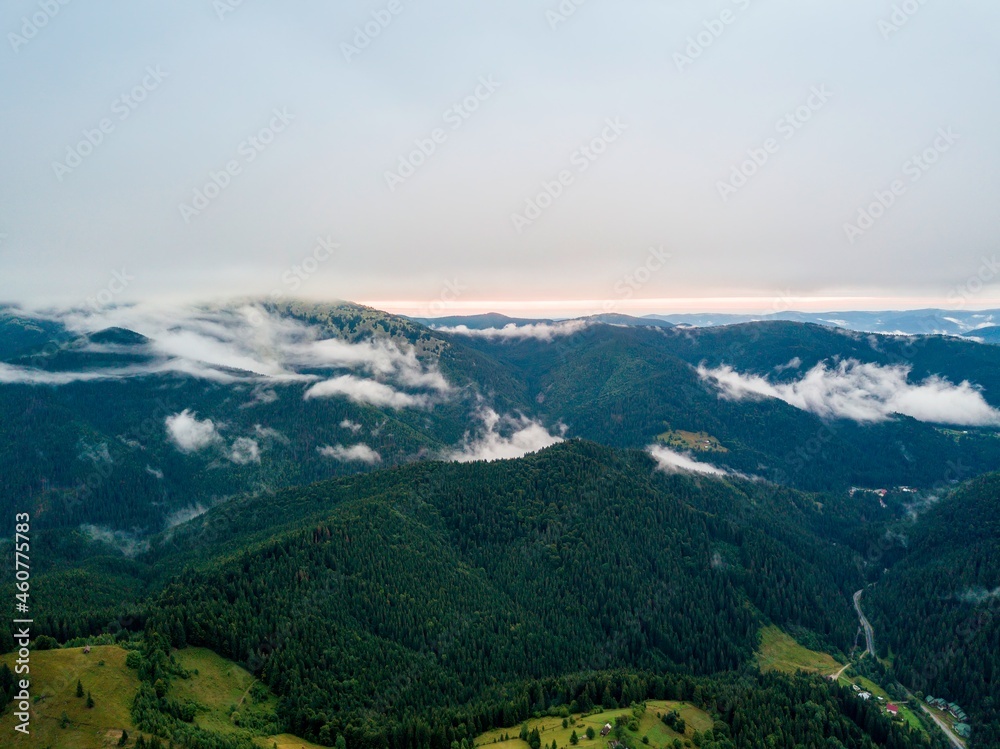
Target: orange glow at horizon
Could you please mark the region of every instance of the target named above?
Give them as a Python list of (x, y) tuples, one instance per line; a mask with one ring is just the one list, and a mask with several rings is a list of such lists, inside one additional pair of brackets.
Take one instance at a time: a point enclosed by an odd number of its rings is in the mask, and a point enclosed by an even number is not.
[[(357, 300), (362, 304), (390, 313), (426, 317), (481, 314), (493, 312), (525, 317), (578, 316), (607, 313), (618, 313), (631, 315), (700, 313), (763, 315), (790, 312), (898, 311), (933, 308), (972, 311), (973, 307), (956, 307), (949, 299), (934, 297), (824, 296), (733, 297), (708, 297), (629, 299), (523, 300)], [(1000, 299), (978, 299), (974, 309), (990, 309), (1000, 307)]]

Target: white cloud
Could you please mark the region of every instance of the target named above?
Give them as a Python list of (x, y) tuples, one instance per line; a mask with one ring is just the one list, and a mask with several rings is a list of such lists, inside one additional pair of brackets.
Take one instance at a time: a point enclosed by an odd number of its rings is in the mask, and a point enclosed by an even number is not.
[(179, 509), (167, 516), (165, 522), (165, 526), (168, 530), (181, 524), (189, 521), (207, 512), (207, 508), (199, 503), (192, 506)]
[(326, 446), (318, 449), (321, 455), (345, 462), (360, 462), (372, 465), (380, 462), (381, 458), (380, 454), (367, 445), (361, 443), (346, 447), (340, 444), (333, 446)]
[(729, 472), (711, 464), (698, 461), (688, 454), (679, 453), (659, 445), (654, 445), (647, 448), (647, 452), (655, 459), (658, 469), (671, 473), (693, 473), (717, 476), (727, 476)]
[(941, 377), (933, 376), (916, 385), (908, 381), (910, 367), (902, 365), (885, 366), (848, 360), (829, 368), (823, 361), (811, 369), (795, 382), (774, 384), (761, 376), (740, 374), (728, 365), (710, 370), (701, 365), (697, 371), (703, 379), (713, 381), (721, 390), (720, 396), (734, 400), (765, 397), (777, 398), (798, 408), (826, 418), (847, 418), (863, 424), (885, 421), (895, 414), (903, 414), (923, 422), (970, 426), (1000, 426), (1000, 411), (990, 406), (978, 388), (966, 381), (956, 385)]
[(358, 423), (354, 422), (349, 419), (345, 418), (339, 423), (339, 427), (350, 430), (354, 435), (361, 431), (362, 425)]
[(397, 409), (408, 407), (424, 407), (430, 402), (427, 395), (414, 395), (398, 391), (383, 383), (372, 380), (359, 378), (353, 375), (344, 375), (315, 384), (306, 391), (305, 399), (324, 397), (346, 397), (353, 402)]
[(958, 599), (964, 603), (979, 604), (993, 599), (1000, 598), (1000, 587), (996, 588), (991, 591), (981, 587), (969, 589), (959, 594)]
[(132, 557), (149, 550), (149, 540), (143, 540), (134, 534), (120, 530), (115, 530), (105, 527), (85, 524), (80, 526), (80, 530), (91, 540), (101, 542), (119, 550), (127, 557)]
[[(0, 364), (0, 384), (15, 383), (62, 385), (74, 382), (119, 379), (173, 373), (224, 383), (251, 382), (259, 384), (253, 399), (245, 406), (272, 403), (278, 396), (264, 385), (275, 383), (313, 382), (323, 378), (315, 373), (302, 373), (303, 368), (360, 370), (406, 387), (448, 393), (452, 388), (431, 357), (419, 357), (412, 344), (379, 339), (351, 342), (334, 338), (323, 338), (321, 329), (290, 318), (273, 315), (257, 305), (210, 308), (131, 306), (106, 308), (96, 312), (84, 310), (48, 311), (38, 318), (61, 323), (72, 332), (82, 336), (112, 327), (133, 330), (149, 339), (139, 350), (149, 361), (125, 367), (72, 372), (50, 372), (39, 369)], [(129, 347), (88, 344), (81, 350), (98, 351), (128, 351)]]
[(193, 453), (208, 447), (221, 440), (213, 421), (209, 419), (201, 421), (189, 409), (185, 409), (183, 412), (166, 417), (166, 427), (170, 438), (179, 450), (185, 453)]
[(778, 374), (789, 369), (799, 369), (803, 363), (800, 357), (796, 356), (785, 364), (776, 366), (774, 369)]
[(548, 430), (539, 423), (522, 416), (517, 417), (507, 416), (502, 417), (490, 408), (484, 408), (478, 416), (483, 422), (483, 429), (477, 437), (473, 438), (467, 433), (462, 447), (449, 452), (445, 455), (445, 459), (458, 462), (470, 462), (478, 460), (491, 460), (517, 458), (563, 441), (563, 437), (550, 434)]
[(462, 325), (451, 327), (438, 327), (434, 329), (441, 332), (477, 337), (501, 339), (536, 339), (542, 341), (550, 341), (559, 336), (566, 336), (574, 334), (586, 328), (590, 323), (584, 320), (571, 320), (557, 323), (534, 323), (522, 325), (511, 323), (501, 328), (493, 328), (477, 329)]
[(259, 445), (256, 440), (245, 437), (238, 437), (233, 443), (229, 452), (229, 459), (234, 463), (241, 465), (260, 462), (261, 451)]

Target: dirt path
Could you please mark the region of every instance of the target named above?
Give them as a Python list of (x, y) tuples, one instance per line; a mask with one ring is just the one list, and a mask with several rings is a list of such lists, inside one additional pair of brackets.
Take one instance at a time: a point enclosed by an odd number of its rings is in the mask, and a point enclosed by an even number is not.
[(835, 682), (839, 680), (840, 676), (852, 665), (849, 663), (843, 666), (838, 672), (829, 676), (830, 679)]

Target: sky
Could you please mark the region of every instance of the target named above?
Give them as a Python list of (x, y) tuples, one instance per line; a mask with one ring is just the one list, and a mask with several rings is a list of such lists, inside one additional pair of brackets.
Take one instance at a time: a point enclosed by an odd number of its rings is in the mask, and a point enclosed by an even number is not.
[(182, 0), (163, 2), (8, 0), (1, 9), (0, 300), (30, 306), (99, 306), (135, 302), (192, 302), (241, 297), (347, 299), (421, 317), (494, 311), (550, 316), (610, 311), (626, 313), (1000, 307), (996, 234), (1000, 199), (1000, 6), (992, 0), (625, 0), (507, 0), (493, 2)]

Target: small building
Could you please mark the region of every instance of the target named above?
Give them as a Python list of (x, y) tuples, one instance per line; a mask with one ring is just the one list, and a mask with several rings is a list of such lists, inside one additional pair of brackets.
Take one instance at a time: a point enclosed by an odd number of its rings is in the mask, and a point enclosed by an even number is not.
[(962, 738), (970, 738), (971, 734), (971, 726), (965, 723), (958, 723), (954, 725), (954, 730), (957, 735)]
[(872, 695), (870, 692), (864, 691), (866, 692), (860, 692), (858, 695), (861, 699), (867, 701), (871, 699)]
[(861, 690), (860, 686), (857, 684), (852, 684), (852, 687), (855, 692), (860, 692)]
[(934, 705), (936, 700), (937, 699), (932, 696), (928, 695), (925, 699), (925, 702), (929, 704)]
[(890, 703), (886, 707), (887, 713), (893, 717), (898, 717), (899, 709), (897, 705)]
[(83, 648), (83, 654), (89, 654), (91, 650), (90, 646), (88, 645)]
[(606, 723), (601, 730), (600, 735), (605, 738), (611, 731), (612, 727), (610, 723)]

